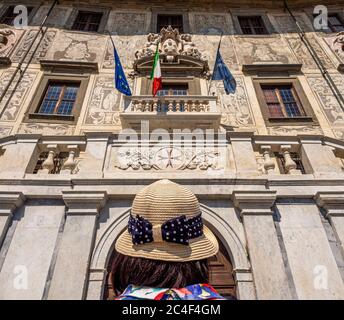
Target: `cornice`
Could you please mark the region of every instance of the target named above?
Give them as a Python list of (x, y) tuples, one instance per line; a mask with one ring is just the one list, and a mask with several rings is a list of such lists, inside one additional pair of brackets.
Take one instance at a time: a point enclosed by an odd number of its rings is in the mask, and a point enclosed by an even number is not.
[(78, 72), (91, 73), (98, 72), (98, 64), (97, 62), (75, 61), (53, 60), (40, 60), (40, 64), (42, 69), (45, 70), (54, 71), (77, 70)]
[(262, 73), (271, 73), (282, 72), (297, 73), (301, 72), (302, 64), (266, 64), (262, 63), (260, 64), (256, 63), (258, 64), (246, 64), (242, 65), (242, 71), (245, 73), (255, 74)]

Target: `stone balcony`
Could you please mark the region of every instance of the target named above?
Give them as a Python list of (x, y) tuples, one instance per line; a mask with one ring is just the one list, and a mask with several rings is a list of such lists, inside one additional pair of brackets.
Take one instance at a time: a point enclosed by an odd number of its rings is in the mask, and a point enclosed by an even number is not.
[(217, 104), (217, 97), (211, 96), (165, 96), (161, 97), (143, 96), (133, 96), (125, 99), (125, 110), (121, 115), (123, 127), (136, 129), (140, 128), (141, 121), (148, 120), (150, 129), (163, 128), (177, 129), (192, 128), (218, 128), (220, 124), (221, 113)]

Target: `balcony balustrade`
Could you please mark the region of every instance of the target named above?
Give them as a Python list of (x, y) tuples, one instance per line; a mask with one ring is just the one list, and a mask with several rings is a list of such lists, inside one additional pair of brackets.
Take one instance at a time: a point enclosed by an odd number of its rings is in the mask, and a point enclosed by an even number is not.
[(202, 112), (214, 113), (218, 112), (216, 105), (216, 98), (212, 97), (203, 97), (197, 96), (191, 97), (187, 96), (183, 97), (177, 96), (160, 97), (156, 98), (150, 97), (144, 97), (141, 96), (137, 97), (133, 97), (129, 106), (124, 113), (139, 112), (152, 112), (156, 113), (181, 112), (197, 112), (201, 113)]
[(160, 127), (162, 121), (166, 124), (168, 128), (187, 128), (202, 127), (216, 128), (220, 125), (221, 114), (217, 104), (217, 98), (213, 96), (165, 96), (161, 97), (143, 96), (135, 96), (127, 98), (126, 104), (127, 106), (121, 116), (124, 127), (132, 127), (137, 128), (142, 120), (149, 120), (150, 129)]

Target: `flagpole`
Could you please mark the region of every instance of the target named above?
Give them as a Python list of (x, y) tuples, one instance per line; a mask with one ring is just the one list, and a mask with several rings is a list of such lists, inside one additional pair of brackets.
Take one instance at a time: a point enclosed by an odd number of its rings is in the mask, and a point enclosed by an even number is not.
[[(219, 42), (218, 47), (216, 52), (215, 65), (214, 63), (213, 74), (211, 75), (213, 76), (215, 70), (216, 64), (216, 60), (220, 49), (223, 33), (223, 31), (221, 31), (220, 39)], [(209, 97), (211, 87), (212, 79), (212, 76), (211, 78), (209, 82), (208, 89), (208, 95)]]
[[(109, 35), (111, 42), (113, 46), (113, 48), (116, 52), (116, 49), (114, 41), (113, 41), (111, 32), (108, 30), (105, 31), (109, 34)], [(115, 60), (115, 56), (114, 59)], [(115, 63), (115, 61), (113, 62)]]
[(111, 42), (115, 50), (116, 50), (115, 44), (112, 38), (112, 35), (110, 31), (106, 30), (107, 33), (109, 34)]

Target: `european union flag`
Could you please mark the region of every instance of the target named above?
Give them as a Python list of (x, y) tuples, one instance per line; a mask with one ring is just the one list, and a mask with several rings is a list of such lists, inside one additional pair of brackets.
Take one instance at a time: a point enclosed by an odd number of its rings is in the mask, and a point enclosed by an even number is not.
[(115, 68), (115, 85), (117, 90), (122, 93), (128, 96), (131, 96), (132, 94), (128, 83), (123, 69), (116, 49), (114, 48)]
[(212, 79), (213, 80), (223, 80), (224, 87), (226, 94), (234, 93), (236, 89), (236, 82), (233, 76), (224, 62), (220, 53), (220, 50), (218, 50), (213, 72)]

